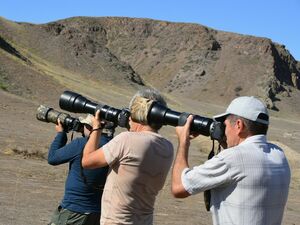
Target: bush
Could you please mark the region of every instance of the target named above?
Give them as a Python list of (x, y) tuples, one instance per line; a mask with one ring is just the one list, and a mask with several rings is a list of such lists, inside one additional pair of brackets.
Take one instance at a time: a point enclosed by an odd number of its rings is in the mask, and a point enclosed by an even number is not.
[(7, 82), (8, 78), (7, 77), (1, 69), (0, 67), (0, 89), (7, 91), (8, 87), (8, 83)]
[(237, 86), (234, 90), (235, 92), (239, 92), (243, 89), (242, 88), (241, 86)]

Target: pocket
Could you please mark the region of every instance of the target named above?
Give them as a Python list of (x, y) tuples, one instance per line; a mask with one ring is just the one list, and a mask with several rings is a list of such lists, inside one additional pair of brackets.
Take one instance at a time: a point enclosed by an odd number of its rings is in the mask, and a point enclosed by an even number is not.
[(68, 225), (81, 225), (85, 224), (86, 219), (88, 216), (87, 214), (83, 214), (72, 212), (68, 210), (69, 214), (68, 212), (68, 217), (65, 224)]
[(74, 224), (72, 223), (67, 222), (69, 221), (69, 217), (71, 216), (72, 212), (68, 210), (63, 208), (60, 206), (59, 205), (55, 211), (54, 215), (52, 216), (51, 223), (49, 224), (54, 225), (61, 225)]

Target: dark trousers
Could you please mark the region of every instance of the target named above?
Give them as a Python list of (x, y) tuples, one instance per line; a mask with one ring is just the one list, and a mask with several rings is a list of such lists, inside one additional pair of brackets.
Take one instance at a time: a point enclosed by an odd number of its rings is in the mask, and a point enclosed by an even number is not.
[(63, 209), (60, 205), (55, 211), (51, 219), (51, 222), (47, 225), (100, 225), (100, 213), (79, 213), (73, 212), (67, 209)]

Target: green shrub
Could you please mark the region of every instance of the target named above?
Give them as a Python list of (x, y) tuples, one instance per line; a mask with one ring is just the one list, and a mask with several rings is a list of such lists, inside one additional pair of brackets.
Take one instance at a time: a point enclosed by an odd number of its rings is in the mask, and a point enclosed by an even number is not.
[(7, 91), (8, 87), (8, 79), (7, 77), (1, 69), (0, 67), (0, 89)]

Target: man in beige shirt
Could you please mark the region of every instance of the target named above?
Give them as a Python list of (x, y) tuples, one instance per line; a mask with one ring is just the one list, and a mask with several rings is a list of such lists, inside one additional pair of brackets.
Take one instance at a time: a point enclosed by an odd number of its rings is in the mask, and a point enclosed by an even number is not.
[(166, 105), (164, 100), (157, 91), (151, 89), (147, 89), (138, 92), (131, 100), (130, 109), (131, 115), (129, 123), (131, 129), (118, 135), (98, 151), (96, 151), (98, 138), (101, 133), (100, 124), (99, 112), (97, 112), (93, 121), (93, 129), (95, 130), (90, 136), (90, 138), (84, 149), (82, 164), (84, 168), (95, 168), (110, 165), (110, 170), (104, 190), (102, 200), (101, 225), (114, 224), (120, 224), (149, 225), (153, 224), (153, 214), (155, 199), (159, 191), (162, 189), (173, 160), (173, 148), (172, 144), (158, 133), (160, 126), (147, 122), (147, 115), (153, 101), (157, 101), (161, 104)]

